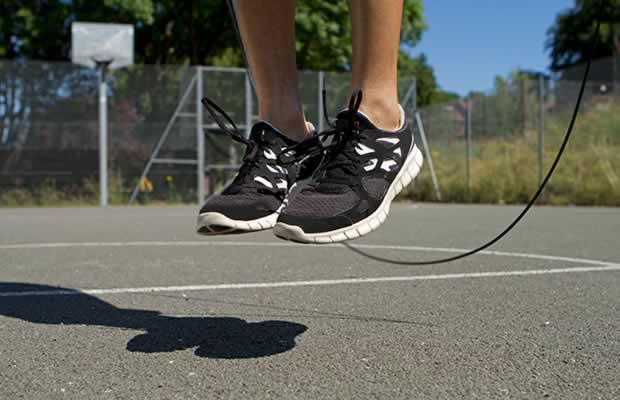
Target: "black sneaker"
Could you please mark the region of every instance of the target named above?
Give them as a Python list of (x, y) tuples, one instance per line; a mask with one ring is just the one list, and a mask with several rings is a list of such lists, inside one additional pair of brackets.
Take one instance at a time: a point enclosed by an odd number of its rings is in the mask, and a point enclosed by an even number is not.
[[(264, 230), (273, 227), (286, 198), (289, 189), (300, 174), (309, 173), (299, 169), (298, 164), (286, 167), (278, 160), (284, 148), (290, 148), (298, 143), (286, 137), (267, 122), (261, 121), (254, 125), (248, 139), (244, 138), (229, 117), (213, 102), (205, 98), (203, 103), (218, 125), (235, 140), (246, 145), (246, 151), (238, 173), (231, 183), (220, 192), (209, 196), (199, 213), (196, 232), (207, 235), (239, 233)], [(221, 118), (225, 118), (234, 130), (230, 130)]]
[(320, 134), (322, 138), (331, 141), (324, 161), (313, 174), (313, 182), (289, 198), (289, 203), (279, 216), (274, 231), (275, 235), (284, 239), (307, 243), (332, 243), (358, 238), (378, 228), (385, 220), (389, 212), (391, 203), (395, 196), (416, 177), (422, 167), (422, 155), (414, 142), (413, 132), (407, 125), (404, 113), (401, 107), (401, 127), (396, 131), (386, 131), (379, 129), (364, 115), (358, 111), (361, 100), (361, 90), (352, 96), (348, 109), (340, 113), (332, 129)]

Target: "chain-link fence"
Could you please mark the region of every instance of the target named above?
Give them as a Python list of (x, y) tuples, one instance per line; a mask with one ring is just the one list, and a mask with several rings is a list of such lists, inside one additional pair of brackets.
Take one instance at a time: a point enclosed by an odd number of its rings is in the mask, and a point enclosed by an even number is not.
[[(241, 129), (246, 130), (256, 121), (257, 107), (245, 70), (179, 66), (136, 66), (111, 72), (108, 78), (109, 120), (109, 191), (111, 204), (127, 204), (134, 193), (136, 202), (195, 202), (201, 193), (218, 190), (232, 175), (244, 150), (222, 133), (198, 104), (199, 96), (207, 95), (227, 110)], [(523, 203), (531, 196), (556, 154), (569, 122), (579, 88), (583, 67), (579, 66), (552, 77), (525, 72), (516, 73), (506, 79), (497, 79), (494, 90), (472, 94), (465, 99), (419, 109), (419, 123), (414, 119), (415, 83), (414, 77), (400, 77), (399, 96), (422, 144), (421, 129), (426, 133), (426, 165), (417, 181), (404, 195), (420, 200), (464, 202)], [(0, 205), (98, 204), (98, 112), (96, 71), (63, 63), (15, 62), (1, 61), (0, 66)], [(620, 58), (595, 62), (572, 139), (565, 155), (545, 194), (544, 202), (552, 204), (620, 205), (620, 73)], [(329, 114), (333, 116), (344, 105), (349, 94), (350, 74), (304, 71), (299, 76), (307, 118), (323, 128), (321, 89), (326, 88)], [(431, 178), (429, 158), (434, 161), (436, 186)]]
[[(449, 103), (422, 108), (419, 112), (434, 163), (439, 193), (434, 190), (430, 172), (426, 167), (408, 194), (419, 200), (437, 200), (438, 194), (444, 202), (526, 203), (535, 191), (555, 158), (570, 121), (581, 83), (584, 66), (577, 66), (552, 77), (530, 72), (518, 72), (506, 79), (497, 79), (493, 90), (470, 94), (467, 98)], [(591, 79), (587, 84), (579, 116), (566, 152), (544, 194), (543, 202), (550, 204), (607, 205), (620, 206), (620, 73), (615, 73), (614, 68), (620, 72), (620, 58), (597, 61), (593, 63)]]
[[(198, 103), (201, 96), (208, 96), (227, 111), (241, 130), (248, 130), (257, 119), (257, 103), (244, 69), (177, 66), (148, 66), (140, 65), (113, 71), (107, 76), (108, 88), (109, 181), (108, 188), (111, 204), (127, 204), (132, 198), (139, 203), (166, 202), (194, 202), (205, 194), (222, 186), (235, 170), (244, 150), (221, 132)], [(97, 204), (99, 196), (98, 100), (97, 96), (98, 76), (96, 71), (65, 63), (0, 61), (0, 205), (16, 205)], [(307, 118), (319, 127), (323, 127), (321, 90), (326, 88), (329, 112), (332, 117), (343, 107), (349, 95), (350, 74), (302, 71), (300, 75), (300, 86)], [(399, 96), (406, 105), (408, 115), (412, 115), (415, 105), (415, 81), (413, 77), (400, 77)]]

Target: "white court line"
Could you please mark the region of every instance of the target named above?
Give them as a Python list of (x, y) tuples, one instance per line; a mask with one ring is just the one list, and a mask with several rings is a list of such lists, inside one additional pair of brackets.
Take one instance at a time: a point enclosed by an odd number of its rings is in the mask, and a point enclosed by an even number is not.
[[(312, 248), (316, 249), (323, 248), (332, 248), (347, 249), (341, 244), (331, 244), (313, 245), (282, 242), (223, 241), (222, 241), (131, 241), (127, 242), (75, 242), (6, 244), (0, 245), (0, 250), (31, 249), (107, 247), (164, 247), (187, 246), (222, 246), (269, 247), (287, 247)], [(559, 256), (528, 253), (483, 250), (478, 254), (487, 255), (545, 260), (605, 266), (616, 266), (620, 264), (612, 262), (591, 259)], [(454, 253), (464, 253), (470, 249), (414, 246), (386, 245), (358, 244), (354, 246), (360, 249), (392, 250), (403, 251), (420, 251)]]
[(273, 282), (224, 284), (176, 286), (166, 286), (123, 288), (60, 290), (10, 292), (0, 292), (0, 297), (25, 297), (40, 296), (89, 295), (117, 294), (140, 293), (167, 292), (209, 291), (220, 290), (243, 289), (271, 288), (338, 285), (347, 284), (363, 284), (389, 282), (401, 282), (447, 280), (520, 276), (578, 273), (612, 271), (620, 271), (620, 265), (613, 266), (582, 267), (551, 269), (466, 273), (437, 274), (427, 275), (362, 278), (358, 278)]

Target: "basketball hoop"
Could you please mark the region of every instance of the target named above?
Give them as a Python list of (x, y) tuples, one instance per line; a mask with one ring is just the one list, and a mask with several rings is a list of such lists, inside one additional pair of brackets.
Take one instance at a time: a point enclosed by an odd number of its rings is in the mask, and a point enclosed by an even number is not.
[(73, 63), (82, 65), (93, 68), (106, 63), (106, 67), (110, 69), (117, 69), (134, 64), (134, 28), (132, 25), (120, 24), (113, 24), (74, 22), (72, 25), (72, 46), (71, 57)]

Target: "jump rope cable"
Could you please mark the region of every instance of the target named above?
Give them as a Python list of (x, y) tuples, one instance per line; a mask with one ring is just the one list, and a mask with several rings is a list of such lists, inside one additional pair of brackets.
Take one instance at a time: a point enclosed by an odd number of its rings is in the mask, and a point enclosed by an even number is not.
[[(480, 252), (490, 247), (499, 241), (509, 233), (524, 217), (537, 201), (554, 172), (564, 152), (569, 140), (580, 109), (592, 62), (592, 57), (595, 47), (598, 43), (599, 32), (601, 23), (599, 18), (596, 23), (596, 27), (593, 36), (591, 40), (585, 69), (580, 88), (568, 128), (558, 152), (544, 179), (528, 203), (518, 216), (500, 233), (487, 242), (471, 250), (449, 257), (429, 260), (415, 261), (392, 259), (375, 255), (365, 251), (346, 242), (342, 244), (353, 252), (372, 260), (387, 263), (398, 265), (415, 266), (441, 264), (454, 261), (468, 257)], [(229, 11), (230, 11), (238, 41), (244, 58), (245, 65), (248, 66), (239, 30), (232, 0), (227, 0)], [(253, 87), (255, 83), (250, 79)]]

